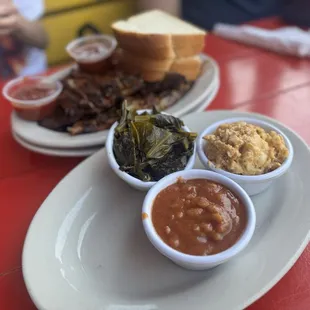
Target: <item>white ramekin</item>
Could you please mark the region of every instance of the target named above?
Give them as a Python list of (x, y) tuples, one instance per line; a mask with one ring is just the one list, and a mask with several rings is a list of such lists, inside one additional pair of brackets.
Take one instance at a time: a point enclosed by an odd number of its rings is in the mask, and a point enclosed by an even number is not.
[[(106, 148), (108, 160), (110, 165), (112, 169), (118, 176), (132, 187), (138, 190), (144, 191), (148, 191), (151, 187), (157, 183), (156, 181), (150, 182), (145, 182), (138, 179), (121, 170), (115, 158), (113, 150), (114, 134), (115, 129), (119, 123), (117, 122), (112, 125), (109, 131), (108, 136), (106, 142)], [(196, 154), (196, 141), (194, 145), (193, 155), (189, 159), (187, 164), (184, 170), (192, 169), (194, 167)], [(190, 129), (184, 125), (183, 129), (190, 132)], [(148, 110), (142, 110), (137, 113), (141, 113)]]
[[(281, 176), (286, 173), (290, 166), (292, 162), (294, 154), (293, 148), (291, 143), (284, 133), (282, 132), (274, 126), (264, 121), (252, 118), (228, 118), (215, 123), (205, 129), (199, 136), (197, 142), (197, 152), (200, 160), (205, 167), (225, 176), (233, 180), (237, 183), (251, 196), (258, 194), (262, 192), (267, 189), (271, 185), (273, 181)], [(275, 170), (265, 174), (252, 176), (248, 175), (240, 175), (232, 173), (226, 171), (221, 169), (217, 169), (208, 159), (205, 153), (205, 148), (207, 141), (202, 138), (205, 136), (211, 134), (221, 125), (224, 124), (237, 122), (242, 121), (259, 126), (268, 131), (272, 130), (280, 134), (284, 139), (286, 145), (289, 151), (289, 156), (280, 167)]]
[[(93, 63), (101, 60), (106, 59), (111, 56), (117, 45), (117, 41), (114, 36), (108, 35), (94, 34), (96, 35), (89, 35), (72, 40), (74, 41), (69, 42), (66, 48), (67, 53), (77, 62), (80, 63)], [(95, 58), (88, 58), (90, 59), (80, 57), (74, 53), (74, 48), (78, 47), (76, 46), (81, 46), (88, 43), (93, 41), (97, 41), (102, 42), (106, 45), (106, 53), (101, 55), (99, 55)]]
[(26, 100), (18, 99), (14, 97), (10, 94), (11, 89), (15, 87), (18, 88), (18, 85), (23, 85), (27, 81), (31, 81), (35, 84), (36, 83), (41, 84), (39, 83), (45, 84), (46, 77), (42, 76), (30, 76), (28, 77), (19, 77), (14, 79), (7, 82), (3, 88), (2, 93), (4, 97), (12, 103), (13, 107), (25, 107), (29, 106), (34, 107), (41, 107), (48, 104), (53, 101), (59, 96), (63, 89), (63, 85), (60, 81), (56, 81), (48, 82), (49, 86), (54, 88), (54, 92), (47, 96), (39, 99), (31, 100)]
[[(226, 177), (210, 171), (197, 169), (193, 169), (191, 170), (181, 171), (168, 175), (156, 183), (147, 194), (144, 200), (142, 210), (142, 218), (144, 229), (148, 238), (155, 248), (162, 254), (177, 264), (187, 269), (196, 270), (210, 269), (227, 261), (242, 251), (249, 243), (254, 233), (256, 221), (256, 215), (254, 206), (251, 199), (247, 194), (238, 184)], [(246, 208), (247, 220), (245, 230), (237, 242), (231, 247), (224, 251), (217, 254), (206, 256), (196, 256), (182, 253), (172, 248), (163, 241), (157, 233), (152, 222), (152, 211), (153, 203), (157, 195), (164, 189), (170, 185), (175, 184), (180, 176), (186, 180), (191, 179), (205, 179), (213, 181), (223, 185), (232, 191), (242, 202)]]

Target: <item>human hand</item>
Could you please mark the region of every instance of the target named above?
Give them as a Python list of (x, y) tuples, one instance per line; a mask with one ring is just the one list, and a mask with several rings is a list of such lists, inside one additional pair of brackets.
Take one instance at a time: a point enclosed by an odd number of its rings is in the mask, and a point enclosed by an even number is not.
[(19, 13), (12, 1), (2, 1), (0, 0), (0, 35), (6, 35), (10, 34), (16, 30), (18, 26)]

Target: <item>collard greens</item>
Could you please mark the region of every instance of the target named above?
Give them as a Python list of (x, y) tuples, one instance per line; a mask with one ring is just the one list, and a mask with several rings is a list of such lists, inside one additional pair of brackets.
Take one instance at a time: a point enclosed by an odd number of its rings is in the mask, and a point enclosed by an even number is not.
[(194, 141), (197, 137), (197, 133), (186, 132), (183, 128), (184, 124), (181, 120), (170, 115), (161, 114), (154, 109), (151, 114), (145, 113), (138, 115), (136, 111), (128, 109), (125, 101), (122, 108), (122, 115), (119, 123), (115, 130), (113, 148), (115, 157), (122, 170), (139, 179), (145, 181), (156, 181), (167, 175), (184, 169), (190, 156), (194, 153)]

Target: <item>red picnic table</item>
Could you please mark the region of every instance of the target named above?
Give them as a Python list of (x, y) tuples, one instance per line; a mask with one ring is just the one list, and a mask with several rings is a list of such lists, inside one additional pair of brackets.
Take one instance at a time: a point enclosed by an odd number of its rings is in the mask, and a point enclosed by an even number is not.
[[(12, 138), (10, 127), (10, 118), (11, 106), (0, 96), (0, 209), (1, 213), (0, 222), (0, 301), (0, 309), (7, 310), (31, 310), (36, 309), (28, 294), (23, 281), (21, 266), (21, 258), (22, 248), (27, 229), (34, 215), (46, 197), (61, 179), (73, 168), (83, 160), (83, 158), (61, 158), (45, 156), (33, 153), (19, 146)], [(207, 42), (205, 52), (219, 62), (221, 77), (221, 85), (218, 95), (207, 110), (226, 109), (260, 113), (279, 120), (297, 132), (310, 145), (310, 61), (276, 54), (221, 39), (211, 34), (207, 38)], [(310, 247), (309, 245), (290, 271), (280, 280), (278, 284), (249, 308), (251, 310), (310, 310)], [(272, 18), (250, 23), (258, 26), (271, 29), (282, 25), (280, 19)]]

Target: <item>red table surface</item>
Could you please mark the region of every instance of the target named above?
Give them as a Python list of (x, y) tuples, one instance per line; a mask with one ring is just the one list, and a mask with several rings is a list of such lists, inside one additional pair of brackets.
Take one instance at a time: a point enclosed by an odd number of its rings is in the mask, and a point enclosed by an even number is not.
[[(65, 175), (83, 159), (81, 158), (58, 158), (45, 156), (33, 153), (19, 146), (12, 138), (10, 128), (10, 115), (11, 109), (8, 103), (0, 97), (0, 202), (1, 215), (0, 220), (0, 298), (0, 309), (11, 310), (31, 310), (35, 309), (26, 290), (21, 273), (21, 258), (22, 248), (26, 232), (33, 216), (48, 194)], [(221, 86), (217, 96), (208, 109), (231, 109), (243, 111), (258, 112), (277, 119), (293, 129), (310, 144), (310, 129), (309, 125), (310, 113), (310, 61), (292, 57), (282, 56), (221, 39), (210, 34), (207, 39), (206, 52), (219, 62), (221, 77)], [(248, 308), (252, 310), (310, 310), (310, 245), (292, 268), (280, 281), (277, 285), (255, 303)], [(280, 19), (272, 18), (254, 22), (252, 24), (271, 29), (281, 26)]]

